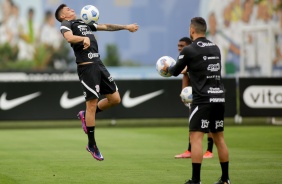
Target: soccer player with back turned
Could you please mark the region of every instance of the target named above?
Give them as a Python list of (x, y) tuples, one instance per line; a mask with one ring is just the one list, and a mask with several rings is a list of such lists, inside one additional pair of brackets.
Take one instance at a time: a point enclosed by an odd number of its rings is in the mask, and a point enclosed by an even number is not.
[[(122, 25), (110, 24), (99, 24), (95, 23), (91, 25), (87, 25), (81, 20), (76, 18), (76, 13), (65, 4), (61, 4), (57, 9), (55, 13), (56, 18), (61, 24), (60, 30), (64, 37), (71, 45), (75, 54), (77, 66), (77, 71), (86, 101), (86, 111), (80, 111), (78, 116), (81, 120), (83, 129), (88, 136), (88, 144), (85, 149), (97, 160), (104, 160), (104, 158), (99, 150), (95, 140), (95, 113), (100, 112), (120, 103), (120, 96), (114, 80), (102, 62), (99, 54), (97, 41), (92, 31), (112, 31), (127, 30), (131, 32), (137, 31), (139, 27), (137, 24)], [(103, 99), (98, 102), (100, 95), (105, 95), (106, 98)]]
[[(212, 154), (213, 146), (213, 140), (211, 134), (212, 133), (208, 133), (207, 139), (208, 145), (207, 150), (203, 156), (203, 158), (213, 158), (213, 152)], [(178, 49), (179, 53), (181, 52), (184, 47), (189, 45), (192, 43), (191, 39), (187, 37), (182, 37), (178, 42)], [(175, 158), (191, 158), (191, 148), (190, 139), (189, 137), (188, 149), (183, 153), (176, 155), (175, 154)], [(182, 81), (182, 89), (188, 86), (189, 84), (189, 77), (187, 71), (187, 69), (184, 69), (183, 73), (182, 71), (183, 76)], [(185, 104), (189, 109), (189, 115), (190, 113), (190, 104)]]
[(225, 93), (221, 75), (221, 54), (217, 45), (206, 39), (205, 35), (207, 27), (206, 22), (202, 17), (196, 17), (191, 19), (190, 28), (190, 36), (193, 41), (191, 45), (185, 47), (180, 53), (176, 65), (169, 67), (166, 64), (163, 69), (164, 71), (169, 73), (174, 76), (178, 76), (186, 66), (187, 66), (193, 91), (193, 100), (191, 108), (191, 114), (189, 120), (190, 138), (192, 149), (191, 148), (192, 170), (192, 178), (184, 184), (201, 184), (201, 180), (200, 176), (202, 160), (203, 160), (202, 143), (204, 134), (209, 130), (212, 134), (213, 139), (218, 151), (218, 154), (222, 172), (220, 179), (214, 184), (230, 184), (229, 175), (229, 155), (227, 146), (225, 142), (223, 133), (224, 129)]

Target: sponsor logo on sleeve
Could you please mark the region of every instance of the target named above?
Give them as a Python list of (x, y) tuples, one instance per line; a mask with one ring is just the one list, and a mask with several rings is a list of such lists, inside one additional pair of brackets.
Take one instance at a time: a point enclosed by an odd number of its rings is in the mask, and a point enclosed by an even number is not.
[(178, 59), (183, 59), (184, 57), (184, 55), (179, 55)]

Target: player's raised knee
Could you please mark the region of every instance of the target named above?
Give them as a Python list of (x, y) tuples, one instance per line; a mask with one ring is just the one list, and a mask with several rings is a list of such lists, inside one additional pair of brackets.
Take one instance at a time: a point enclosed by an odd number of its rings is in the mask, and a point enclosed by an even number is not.
[(120, 96), (116, 97), (112, 99), (111, 99), (110, 103), (113, 105), (116, 105), (120, 104), (121, 100)]

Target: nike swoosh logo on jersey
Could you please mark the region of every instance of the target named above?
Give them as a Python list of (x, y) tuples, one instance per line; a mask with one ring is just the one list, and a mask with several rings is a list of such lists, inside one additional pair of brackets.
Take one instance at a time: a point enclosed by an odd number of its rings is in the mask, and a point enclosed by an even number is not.
[(16, 107), (33, 99), (41, 95), (41, 92), (37, 92), (32, 94), (31, 94), (20, 97), (14, 99), (8, 100), (6, 99), (7, 95), (7, 93), (3, 93), (0, 98), (0, 108), (3, 110), (9, 110)]
[(81, 96), (73, 98), (69, 99), (71, 98), (68, 98), (68, 93), (69, 95), (68, 91), (65, 91), (61, 97), (60, 102), (61, 107), (65, 109), (69, 109), (74, 107), (84, 102), (85, 102), (85, 100), (84, 96)]
[(132, 98), (130, 96), (130, 90), (128, 90), (124, 95), (122, 101), (123, 106), (127, 108), (131, 108), (136, 106), (149, 100), (156, 97), (157, 96), (163, 93), (165, 91), (163, 90), (156, 91), (151, 93), (136, 97)]

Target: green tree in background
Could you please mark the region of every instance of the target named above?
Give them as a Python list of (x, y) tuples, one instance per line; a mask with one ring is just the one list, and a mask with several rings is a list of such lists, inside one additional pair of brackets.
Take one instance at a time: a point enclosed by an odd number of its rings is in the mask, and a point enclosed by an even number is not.
[(119, 52), (118, 49), (117, 45), (113, 44), (108, 44), (106, 47), (106, 56), (103, 61), (106, 66), (119, 66), (121, 65)]

